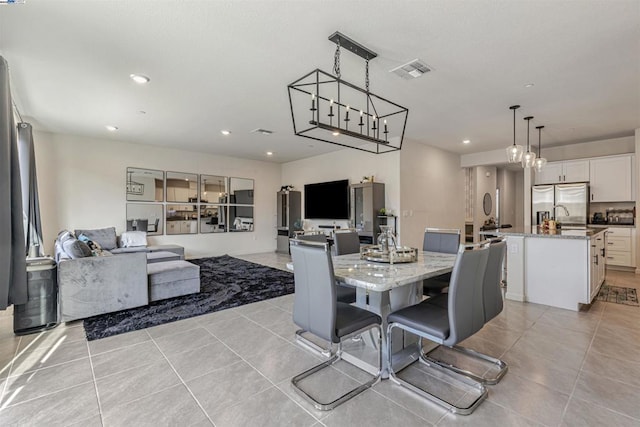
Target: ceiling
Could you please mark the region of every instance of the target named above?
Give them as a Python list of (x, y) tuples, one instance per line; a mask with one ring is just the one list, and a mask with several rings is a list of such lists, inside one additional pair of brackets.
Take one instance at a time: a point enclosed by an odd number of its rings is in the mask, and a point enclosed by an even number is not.
[[(336, 29), (379, 54), (370, 64), (371, 91), (410, 109), (405, 138), (461, 154), (503, 148), (512, 142), (512, 104), (523, 105), (518, 112), (518, 143), (526, 142), (524, 115), (534, 115), (532, 126), (545, 125), (542, 147), (631, 135), (640, 125), (640, 0), (461, 1), (387, 1), (219, 0), (215, 1), (117, 0), (106, 1), (28, 0), (25, 5), (0, 5), (0, 53), (9, 63), (13, 96), (21, 115), (40, 130), (279, 162), (308, 157), (340, 148), (293, 135), (286, 86), (317, 67), (331, 73), (335, 45), (327, 39)], [(343, 51), (341, 63), (342, 77), (363, 87), (364, 64), (359, 57)], [(413, 80), (404, 80), (388, 71), (418, 57), (435, 70)], [(128, 78), (132, 72), (150, 76), (151, 82), (141, 87)], [(275, 131), (269, 136), (250, 132), (257, 127)], [(105, 124), (118, 126), (118, 132), (106, 131)], [(232, 135), (222, 136), (221, 129), (231, 129)]]

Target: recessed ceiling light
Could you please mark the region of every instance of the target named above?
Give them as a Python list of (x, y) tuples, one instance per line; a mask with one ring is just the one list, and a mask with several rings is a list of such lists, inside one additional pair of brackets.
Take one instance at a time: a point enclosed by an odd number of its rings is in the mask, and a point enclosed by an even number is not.
[(267, 156), (272, 156), (273, 154), (274, 153), (269, 151), (267, 152), (266, 153)]
[(221, 134), (226, 135), (224, 136), (229, 135), (232, 133), (228, 130), (221, 130)]
[(145, 84), (149, 82), (150, 80), (150, 78), (144, 75), (140, 74), (130, 74), (130, 78), (135, 82), (139, 84)]
[(526, 89), (527, 88), (530, 88), (534, 86), (534, 83), (529, 83), (524, 85)]
[(334, 136), (338, 136), (341, 134), (338, 132), (333, 132), (332, 135)]
[(468, 139), (466, 139), (462, 141), (464, 145), (465, 144), (469, 144), (471, 141)]
[(110, 131), (113, 132), (118, 130), (119, 128), (115, 126), (111, 125), (106, 125), (105, 128)]

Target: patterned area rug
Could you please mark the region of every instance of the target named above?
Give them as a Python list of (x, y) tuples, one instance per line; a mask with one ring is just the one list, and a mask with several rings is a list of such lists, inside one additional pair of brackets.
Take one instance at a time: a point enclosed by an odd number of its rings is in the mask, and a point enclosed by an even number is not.
[(242, 260), (225, 255), (218, 257), (197, 259), (188, 261), (200, 266), (201, 293), (154, 302), (147, 306), (92, 317), (84, 320), (84, 327), (89, 341), (192, 317), (280, 296), (294, 293), (294, 281), (292, 273)]
[(633, 288), (614, 286), (603, 284), (597, 296), (597, 300), (602, 301), (635, 306), (639, 306), (636, 289)]

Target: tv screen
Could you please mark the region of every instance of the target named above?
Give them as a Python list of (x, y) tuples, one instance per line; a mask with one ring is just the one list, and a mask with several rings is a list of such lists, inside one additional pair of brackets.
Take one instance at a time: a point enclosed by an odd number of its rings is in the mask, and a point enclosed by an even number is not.
[(349, 180), (341, 180), (339, 181), (325, 182), (305, 185), (304, 189), (305, 213), (305, 218), (310, 219), (341, 219), (339, 220), (349, 219)]

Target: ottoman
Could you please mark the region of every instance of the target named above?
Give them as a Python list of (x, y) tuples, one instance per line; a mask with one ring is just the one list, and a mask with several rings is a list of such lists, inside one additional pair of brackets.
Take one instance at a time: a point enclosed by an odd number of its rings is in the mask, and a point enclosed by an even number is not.
[(193, 264), (183, 260), (176, 260), (172, 261), (168, 261), (152, 263), (147, 265), (147, 270), (149, 289), (149, 302), (175, 297), (200, 292), (200, 286), (199, 266)]

